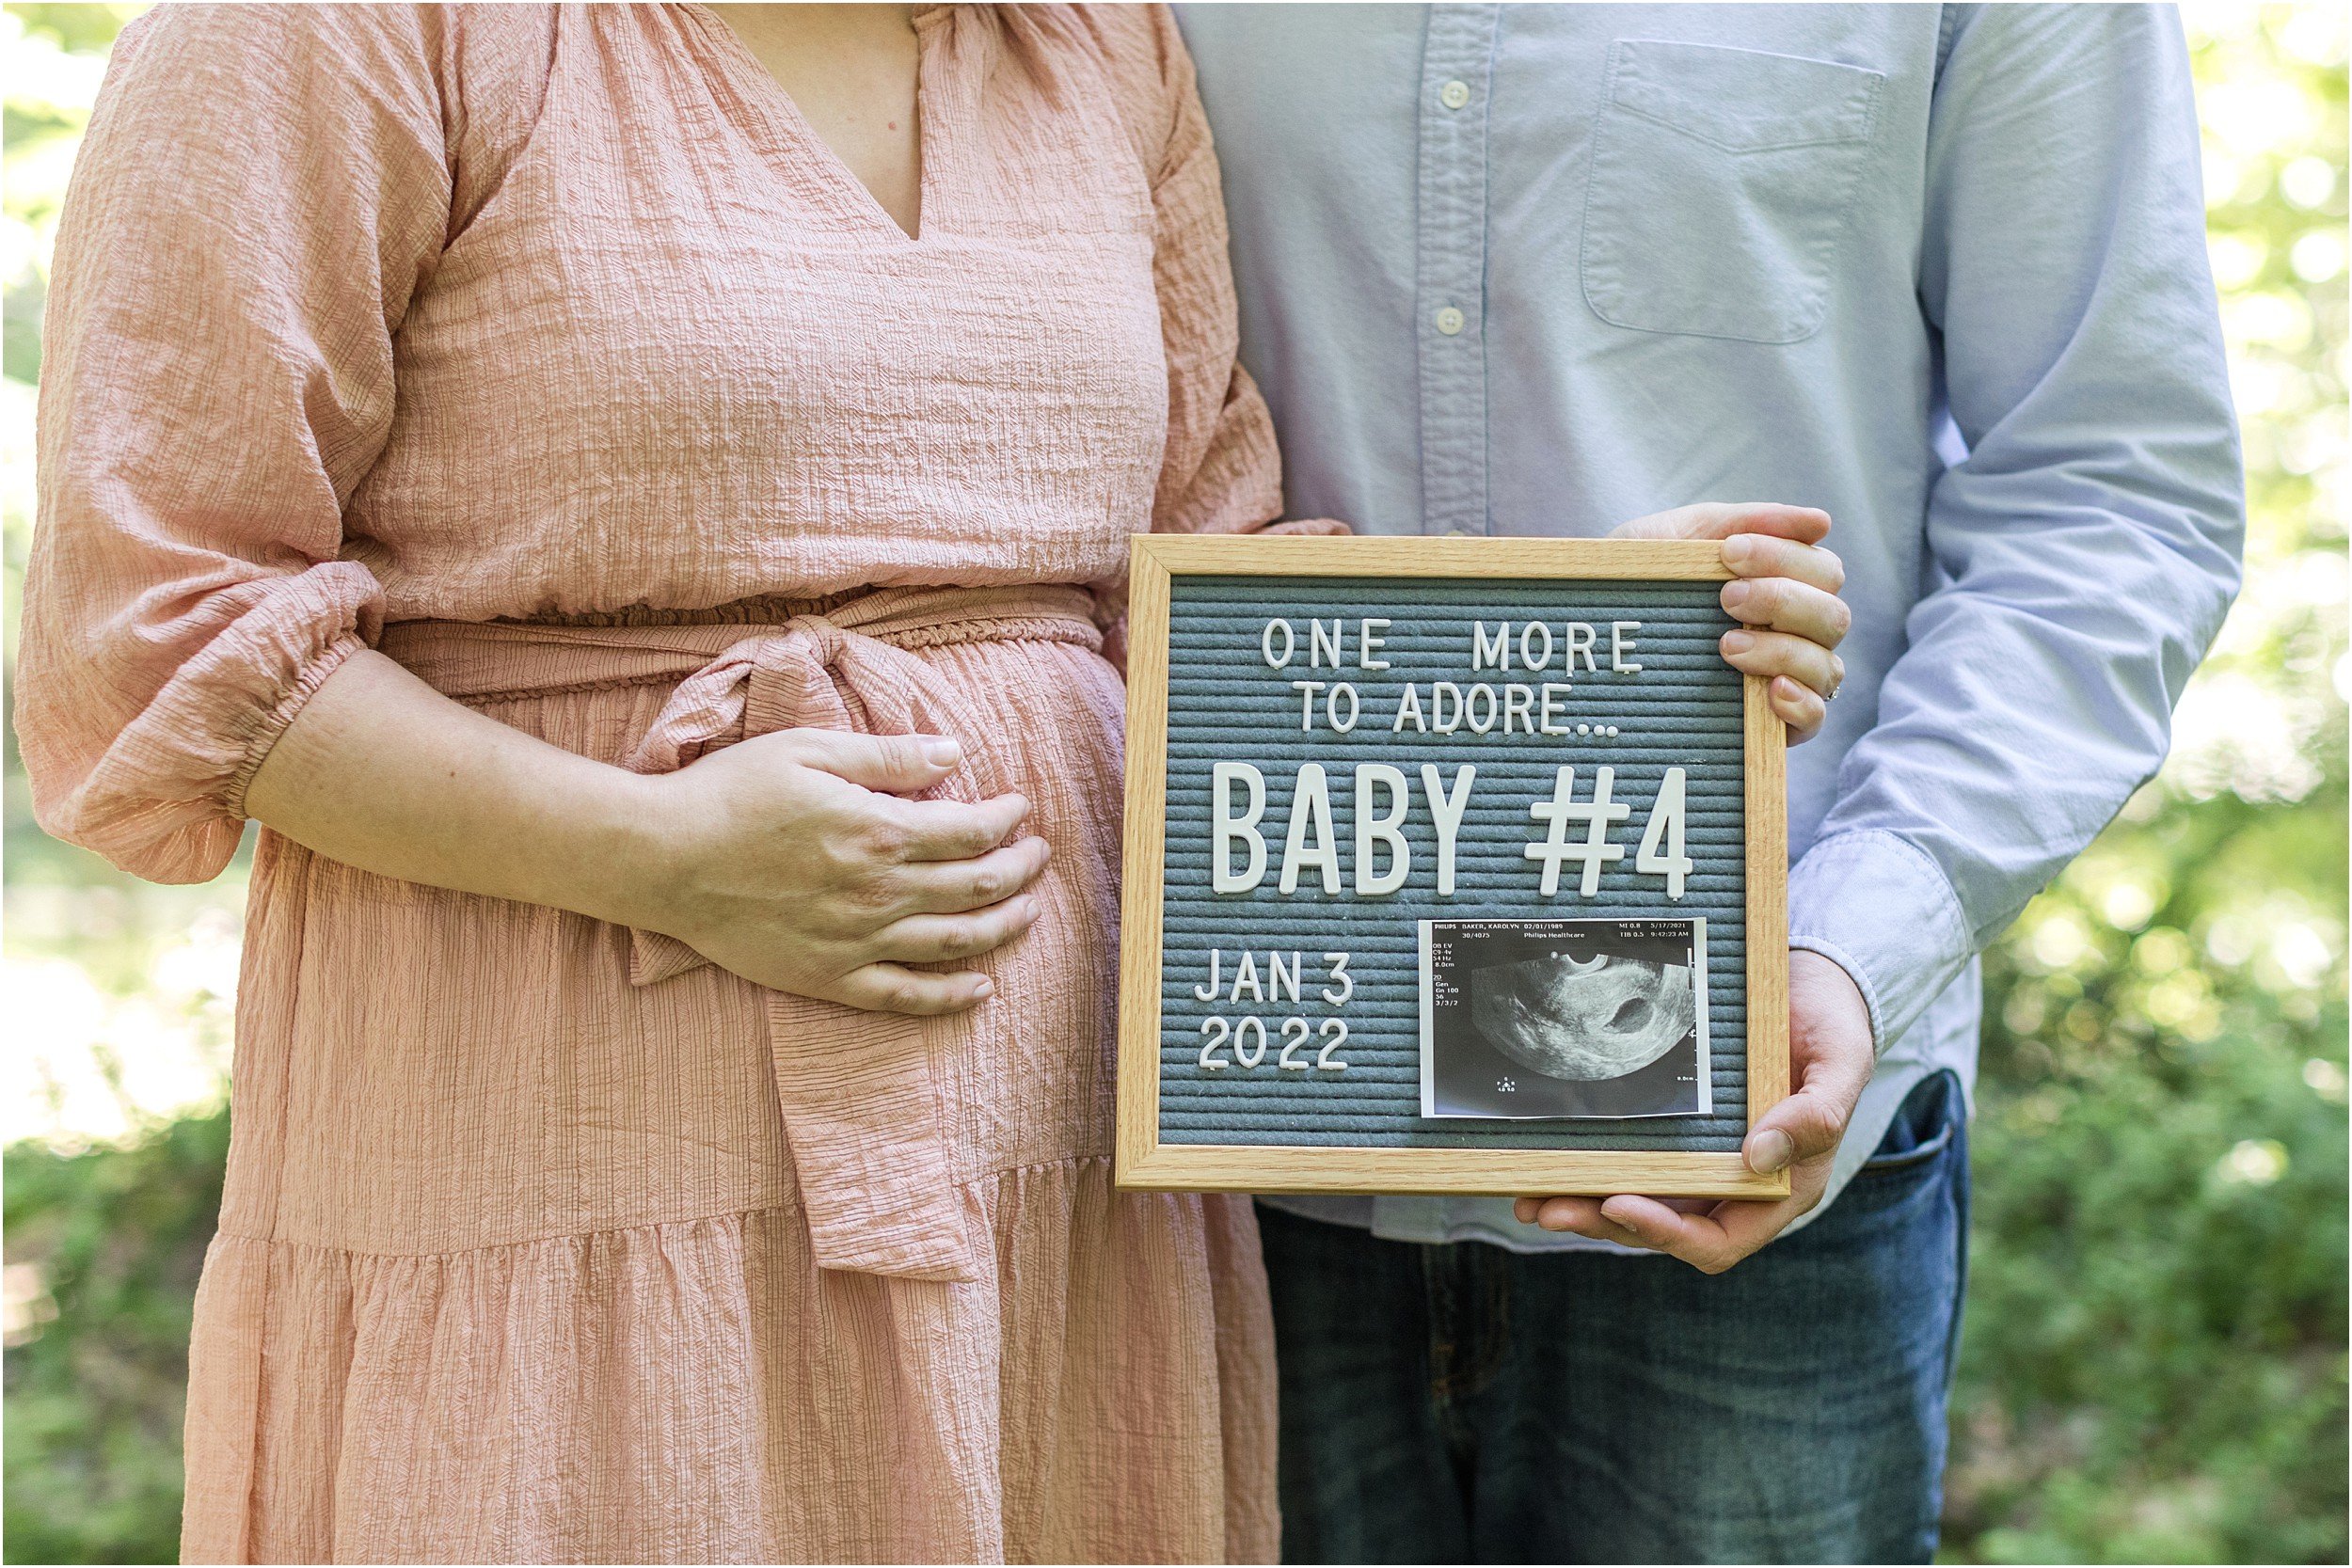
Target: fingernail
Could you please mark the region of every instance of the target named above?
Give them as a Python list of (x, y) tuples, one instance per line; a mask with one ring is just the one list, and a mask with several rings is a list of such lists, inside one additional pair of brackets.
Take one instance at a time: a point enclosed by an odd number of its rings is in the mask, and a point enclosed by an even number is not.
[(1726, 562), (1735, 564), (1744, 561), (1754, 552), (1755, 546), (1751, 537), (1746, 535), (1734, 535), (1724, 541), (1722, 546), (1722, 556)]
[(1724, 635), (1722, 641), (1723, 651), (1728, 655), (1742, 655), (1752, 651), (1756, 644), (1756, 637), (1745, 631), (1733, 631)]
[(960, 763), (962, 752), (959, 743), (951, 739), (935, 739), (925, 743), (924, 752), (926, 759), (935, 767), (953, 768)]
[(1723, 592), (1722, 602), (1728, 608), (1737, 608), (1745, 602), (1753, 594), (1753, 587), (1745, 581), (1736, 581), (1727, 585)]
[(1756, 1136), (1748, 1159), (1749, 1164), (1756, 1173), (1766, 1175), (1774, 1174), (1788, 1167), (1794, 1158), (1794, 1141), (1786, 1133), (1777, 1130), (1769, 1130)]
[(975, 993), (977, 998), (985, 1000), (993, 994), (994, 989), (993, 982), (983, 976), (975, 986)]
[(1023, 897), (1020, 913), (1025, 922), (1033, 922), (1041, 916), (1041, 907), (1035, 897)]

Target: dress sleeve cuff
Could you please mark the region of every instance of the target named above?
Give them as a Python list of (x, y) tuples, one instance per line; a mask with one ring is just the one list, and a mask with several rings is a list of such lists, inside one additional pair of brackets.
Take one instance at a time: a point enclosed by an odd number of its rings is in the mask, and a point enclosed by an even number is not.
[(1927, 853), (1893, 832), (1875, 829), (1838, 833), (1817, 842), (1789, 872), (1789, 946), (1816, 952), (1838, 964), (1854, 981), (1869, 1009), (1876, 1049), (1883, 1055), (1963, 968), (1975, 952), (1970, 928), (1948, 879)]
[(287, 728), (319, 688), (345, 661), (367, 645), (356, 630), (345, 630), (333, 637), (303, 666), (280, 700), (251, 731), (243, 757), (223, 791), (221, 805), (226, 815), (241, 824), (248, 816), (245, 800), (251, 780)]
[(244, 825), (246, 790), (269, 752), (328, 675), (373, 639), (381, 625), (381, 593), (373, 576), (356, 562), (329, 562), (293, 577), (270, 579), (250, 605), (183, 659), (133, 720), (112, 736), (70, 788), (34, 803), (44, 829), (95, 851), (131, 874), (165, 882), (199, 882), (217, 874), (232, 857)]

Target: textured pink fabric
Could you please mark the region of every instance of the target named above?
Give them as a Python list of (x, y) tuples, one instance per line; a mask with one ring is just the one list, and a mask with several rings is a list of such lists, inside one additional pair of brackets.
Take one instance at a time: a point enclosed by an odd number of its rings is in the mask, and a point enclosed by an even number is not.
[(480, 712), (614, 766), (663, 767), (778, 723), (946, 727), (966, 744), (969, 790), (1023, 789), (1056, 852), (1035, 931), (987, 960), (997, 994), (968, 1016), (912, 1024), (774, 996), (658, 941), (573, 915), (361, 874), (263, 833), (252, 882), (233, 1095), (236, 1141), (193, 1345), (184, 1554), (199, 1560), (1198, 1560), (1273, 1554), (1273, 1394), (1263, 1284), (1245, 1201), (1114, 1192), (1107, 1175), (1122, 691), (1091, 627), (1112, 620), (1131, 531), (1262, 528), (1280, 512), (1266, 410), (1238, 368), (1216, 168), (1180, 43), (1157, 9), (935, 8), (920, 14), (924, 205), (920, 237), (900, 234), (719, 21), (694, 7), (172, 8), (125, 33), (81, 157), (58, 244), (40, 417), (40, 520), (29, 578), (17, 719), (42, 823), (147, 877), (208, 878), (231, 855), (252, 771), (321, 680), (370, 641)]

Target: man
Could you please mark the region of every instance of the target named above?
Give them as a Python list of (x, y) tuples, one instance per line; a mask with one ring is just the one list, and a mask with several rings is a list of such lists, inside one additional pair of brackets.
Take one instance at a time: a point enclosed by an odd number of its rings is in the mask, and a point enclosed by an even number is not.
[(2198, 145), (2185, 50), (2172, 11), (2155, 7), (1184, 7), (1181, 12), (1224, 166), (1248, 364), (1275, 409), (1295, 514), (1341, 516), (1366, 533), (1587, 534), (1682, 501), (1764, 499), (1826, 508), (1848, 572), (1847, 683), (1820, 737), (1790, 755), (1793, 1100), (1743, 1150), (1757, 1169), (1794, 1168), (1788, 1202), (1672, 1206), (1648, 1199), (1271, 1199), (1262, 1210), (1282, 1363), (1285, 1552), (1295, 1560), (1925, 1560), (1933, 1549), (1965, 1235), (1964, 1108), (1979, 1012), (1976, 954), (2159, 765), (2174, 702), (2234, 592), (2242, 525), (2235, 435), (2203, 241)]

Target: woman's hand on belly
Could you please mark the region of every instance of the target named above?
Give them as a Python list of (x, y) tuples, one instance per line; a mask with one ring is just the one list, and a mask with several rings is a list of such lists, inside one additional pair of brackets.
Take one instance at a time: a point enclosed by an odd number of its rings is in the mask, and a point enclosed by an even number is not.
[(379, 652), (353, 654), (318, 687), (261, 763), (245, 796), (246, 813), (319, 854), (372, 873), (472, 894), (547, 905), (675, 936), (720, 965), (760, 985), (870, 1009), (940, 1015), (974, 1006), (993, 990), (983, 974), (912, 969), (911, 964), (957, 964), (995, 950), (1034, 925), (1041, 908), (1030, 889), (1048, 861), (1042, 838), (1012, 837), (1030, 807), (1017, 793), (972, 804), (903, 799), (951, 778), (961, 764), (952, 740), (801, 730), (763, 735), (711, 753), (674, 773), (645, 777), (553, 746), (453, 702)]
[(821, 730), (790, 730), (759, 736), (709, 754), (675, 773), (651, 778), (646, 833), (627, 877), (636, 911), (628, 923), (675, 936), (723, 967), (764, 986), (867, 1009), (917, 1014), (953, 1013), (975, 1006), (993, 990), (981, 973), (921, 971), (909, 965), (961, 962), (989, 953), (1028, 930), (1041, 910), (1029, 888), (1047, 863), (1048, 847), (1039, 836), (1011, 837), (1030, 809), (1023, 796), (1009, 793), (976, 804), (902, 799), (952, 776), (961, 760), (955, 741), (925, 736), (876, 736)]

